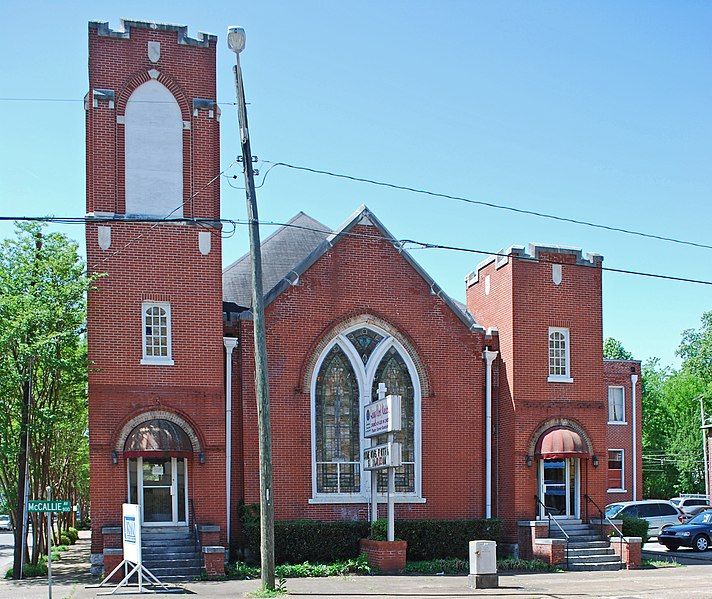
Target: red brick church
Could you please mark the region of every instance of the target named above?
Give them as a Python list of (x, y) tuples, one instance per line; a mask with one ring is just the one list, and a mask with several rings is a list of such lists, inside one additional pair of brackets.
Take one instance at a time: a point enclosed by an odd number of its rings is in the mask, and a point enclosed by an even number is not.
[[(556, 246), (512, 246), (475, 266), (466, 279), (466, 305), (450, 298), (397, 242), (374, 213), (362, 205), (339, 226), (326, 225), (301, 212), (262, 242), (273, 440), (274, 502), (277, 519), (368, 519), (372, 475), (361, 467), (362, 450), (366, 447), (361, 414), (381, 383), (402, 398), (402, 465), (396, 472), (396, 518), (501, 518), (508, 542), (517, 542), (517, 522), (543, 518), (545, 507), (558, 518), (585, 521), (596, 512), (587, 496), (598, 505), (641, 496), (640, 363), (604, 360), (602, 353), (602, 256)], [(216, 36), (188, 37), (186, 27), (123, 20), (121, 31), (102, 23), (89, 23), (89, 91), (86, 98), (87, 170), (87, 257), (92, 272), (105, 273), (89, 296), (88, 328), (91, 477), (92, 561), (96, 569), (120, 559), (120, 507), (125, 501), (140, 504), (147, 538), (180, 551), (199, 540), (204, 551), (222, 554), (238, 534), (238, 505), (258, 502), (258, 451), (249, 266), (247, 256), (223, 268), (220, 229), (204, 221), (220, 219), (219, 166), (219, 108), (216, 102)]]

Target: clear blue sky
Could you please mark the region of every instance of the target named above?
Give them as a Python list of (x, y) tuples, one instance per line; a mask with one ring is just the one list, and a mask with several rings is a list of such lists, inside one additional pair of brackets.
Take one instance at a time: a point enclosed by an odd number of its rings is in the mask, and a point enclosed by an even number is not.
[[(87, 90), (87, 20), (107, 20), (116, 28), (119, 17), (186, 24), (194, 36), (199, 30), (219, 34), (219, 100), (233, 101), (232, 56), (226, 49), (224, 31), (232, 23), (247, 29), (247, 46), (243, 58), (254, 151), (260, 158), (312, 166), (710, 243), (712, 172), (712, 4), (701, 2), (249, 2), (21, 2), (10, 0), (0, 5), (2, 72), (0, 97), (82, 98)], [(328, 225), (336, 226), (360, 204), (366, 203), (397, 236), (490, 250), (531, 241), (573, 245), (605, 255), (605, 265), (712, 280), (712, 250), (690, 248), (320, 177), (275, 169), (258, 195), (262, 219), (285, 220), (301, 209)], [(81, 103), (0, 102), (0, 214), (83, 215), (85, 206), (84, 161), (84, 113)], [(701, 313), (712, 308), (712, 287), (651, 280), (609, 273), (604, 277), (604, 335), (617, 337), (640, 359), (657, 356), (672, 364), (682, 329), (698, 326)], [(464, 300), (463, 278), (480, 258), (452, 252), (421, 249), (413, 254), (453, 297)], [(227, 105), (222, 115), (222, 161), (226, 166), (239, 151), (235, 109)], [(223, 184), (222, 207), (224, 217), (245, 218), (244, 194)], [(223, 245), (226, 265), (247, 250), (245, 230)], [(82, 226), (61, 228), (83, 244)], [(0, 238), (11, 234), (11, 226), (0, 224)]]

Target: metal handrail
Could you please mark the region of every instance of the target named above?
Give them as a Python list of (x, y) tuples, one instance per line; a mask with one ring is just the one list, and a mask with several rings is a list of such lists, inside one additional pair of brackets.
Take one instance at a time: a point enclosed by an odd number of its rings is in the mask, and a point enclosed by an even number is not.
[(199, 532), (198, 525), (195, 515), (193, 500), (189, 498), (189, 504), (190, 518), (192, 522), (194, 532), (195, 540), (194, 545), (199, 555), (201, 555), (202, 549)]
[[(553, 520), (554, 522), (564, 535), (566, 542), (566, 565), (568, 571), (569, 565), (569, 546), (570, 536), (566, 532), (559, 522), (554, 518)], [(535, 506), (537, 503), (544, 508), (544, 513), (548, 516), (549, 532), (549, 537), (551, 537), (551, 528), (552, 516), (550, 512), (548, 507), (541, 501), (537, 495), (535, 495)]]
[[(629, 541), (625, 539), (623, 533), (613, 522), (598, 505), (588, 494), (584, 494), (584, 498), (589, 502), (593, 504), (598, 511), (600, 516), (600, 523), (601, 535), (603, 538), (603, 525), (604, 519), (608, 521), (613, 528), (618, 534), (621, 554), (622, 554), (622, 545), (624, 541), (628, 546), (630, 545)], [(610, 543), (610, 537), (609, 540)]]

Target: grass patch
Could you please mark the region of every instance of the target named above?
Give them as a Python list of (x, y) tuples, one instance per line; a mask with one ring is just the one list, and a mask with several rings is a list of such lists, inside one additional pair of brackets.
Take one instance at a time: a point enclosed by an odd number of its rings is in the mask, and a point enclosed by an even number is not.
[(537, 559), (525, 560), (527, 559), (517, 559), (510, 557), (497, 560), (497, 565), (498, 571), (521, 572), (555, 572), (560, 571), (560, 568), (554, 565), (549, 564), (541, 560)]
[(286, 580), (280, 577), (273, 590), (262, 588), (247, 594), (249, 597), (262, 598), (278, 597), (287, 594), (286, 584)]
[[(41, 556), (37, 565), (29, 564), (24, 564), (23, 569), (23, 578), (27, 578), (46, 577), (48, 573), (47, 562), (46, 556)], [(5, 579), (13, 579), (13, 569), (11, 566), (5, 574)]]
[(641, 565), (642, 568), (647, 569), (674, 568), (681, 567), (684, 565), (674, 560), (645, 559), (643, 559)]

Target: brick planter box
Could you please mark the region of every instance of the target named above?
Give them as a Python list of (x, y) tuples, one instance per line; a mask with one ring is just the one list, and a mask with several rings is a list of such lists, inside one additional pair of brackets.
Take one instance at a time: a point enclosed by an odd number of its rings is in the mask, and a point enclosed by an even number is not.
[(360, 551), (365, 554), (370, 565), (381, 572), (386, 573), (396, 573), (401, 571), (405, 568), (406, 562), (407, 541), (379, 541), (368, 539), (360, 539), (359, 543)]

